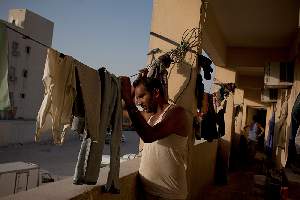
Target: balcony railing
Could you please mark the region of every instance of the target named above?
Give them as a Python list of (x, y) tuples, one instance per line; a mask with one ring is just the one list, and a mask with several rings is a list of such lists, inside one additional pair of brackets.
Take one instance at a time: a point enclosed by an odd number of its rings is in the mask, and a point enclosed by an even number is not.
[[(109, 167), (101, 168), (98, 181), (96, 185), (74, 185), (72, 182), (72, 177), (63, 180), (48, 184), (23, 192), (22, 192), (2, 198), (1, 200), (10, 200), (8, 199), (21, 200), (27, 199), (34, 200), (47, 200), (51, 199), (60, 200), (72, 199), (73, 200), (95, 200), (99, 199), (112, 200), (120, 199), (125, 200), (133, 200), (138, 199), (136, 195), (140, 192), (138, 189), (136, 179), (137, 178), (140, 160), (139, 157), (131, 160), (121, 163), (120, 168), (120, 194), (103, 193), (101, 188), (106, 183)], [(190, 191), (189, 195), (190, 199), (201, 199), (205, 186), (209, 185), (213, 182), (217, 147), (217, 140), (210, 143), (206, 142), (198, 142), (192, 147), (190, 152), (191, 158), (190, 166), (188, 170), (188, 179)]]

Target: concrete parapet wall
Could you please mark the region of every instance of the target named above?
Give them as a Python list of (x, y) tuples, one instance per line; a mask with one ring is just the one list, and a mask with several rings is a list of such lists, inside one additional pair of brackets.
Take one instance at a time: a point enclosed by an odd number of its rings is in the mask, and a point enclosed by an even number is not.
[[(64, 200), (68, 199), (77, 200), (95, 200), (99, 199), (114, 200), (118, 199), (127, 200), (131, 200), (140, 199), (137, 195), (141, 193), (137, 182), (137, 178), (140, 160), (139, 158), (124, 162), (121, 163), (120, 172), (120, 194), (103, 193), (101, 190), (102, 186), (106, 183), (109, 168), (107, 167), (101, 169), (98, 181), (96, 185), (72, 185), (72, 177), (63, 180), (48, 184), (23, 192), (1, 198), (1, 200), (6, 200), (10, 199), (19, 200), (23, 199), (38, 200), (54, 199), (59, 200)], [(192, 157), (191, 163), (190, 186), (190, 199), (201, 199), (203, 196), (205, 191), (205, 187), (212, 184), (214, 179), (214, 168), (216, 159), (217, 143), (216, 141), (209, 143), (205, 141), (199, 142), (197, 140), (191, 151)]]

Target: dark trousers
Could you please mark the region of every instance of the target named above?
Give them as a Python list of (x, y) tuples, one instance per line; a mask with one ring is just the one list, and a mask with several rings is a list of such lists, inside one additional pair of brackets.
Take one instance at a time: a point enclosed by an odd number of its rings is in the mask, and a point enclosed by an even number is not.
[(294, 114), (294, 112), (292, 112), (291, 127), (291, 134), (289, 140), (288, 152), (288, 156), (287, 165), (291, 164), (295, 161), (296, 157), (296, 151), (295, 140), (300, 123), (299, 122)]
[(294, 163), (296, 156), (297, 152), (296, 154), (295, 140), (298, 128), (299, 128), (300, 123), (300, 94), (298, 94), (298, 95), (293, 106), (291, 116), (291, 134), (289, 139), (288, 154), (287, 165)]

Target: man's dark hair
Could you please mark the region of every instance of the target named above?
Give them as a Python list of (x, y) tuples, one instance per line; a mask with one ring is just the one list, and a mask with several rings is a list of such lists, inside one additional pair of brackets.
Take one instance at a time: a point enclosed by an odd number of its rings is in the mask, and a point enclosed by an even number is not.
[(159, 79), (147, 77), (141, 77), (137, 78), (133, 83), (133, 86), (134, 88), (142, 84), (143, 86), (144, 84), (144, 86), (148, 92), (152, 93), (155, 89), (158, 89), (160, 93), (161, 96), (164, 96), (164, 92), (162, 84)]

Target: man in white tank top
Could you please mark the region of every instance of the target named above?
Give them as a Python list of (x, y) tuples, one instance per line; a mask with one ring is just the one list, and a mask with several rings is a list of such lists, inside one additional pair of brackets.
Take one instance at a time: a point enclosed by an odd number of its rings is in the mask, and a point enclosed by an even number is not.
[[(122, 97), (124, 101), (135, 130), (144, 142), (140, 167), (139, 172), (139, 176), (146, 196), (142, 199), (187, 199), (187, 188), (186, 169), (187, 159), (187, 134), (192, 131), (192, 125), (188, 123), (187, 114), (184, 108), (177, 106), (168, 104), (164, 96), (162, 85), (158, 79), (148, 78), (138, 78), (133, 84), (133, 89), (129, 77), (121, 77), (122, 93)], [(136, 103), (142, 107), (144, 111), (139, 112), (134, 102), (134, 96)]]

